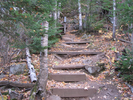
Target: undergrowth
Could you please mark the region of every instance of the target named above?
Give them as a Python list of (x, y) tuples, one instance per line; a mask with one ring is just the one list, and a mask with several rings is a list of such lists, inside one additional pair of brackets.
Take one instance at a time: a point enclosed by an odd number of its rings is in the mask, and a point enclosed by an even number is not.
[(118, 71), (121, 73), (120, 76), (123, 80), (129, 82), (133, 82), (133, 53), (132, 52), (128, 50), (128, 52), (122, 55), (120, 60), (115, 63), (115, 66), (118, 68), (120, 69)]

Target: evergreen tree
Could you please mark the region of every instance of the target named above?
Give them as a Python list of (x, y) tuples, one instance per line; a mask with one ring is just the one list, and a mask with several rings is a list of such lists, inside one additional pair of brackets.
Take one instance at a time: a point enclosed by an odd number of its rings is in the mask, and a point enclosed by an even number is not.
[[(5, 35), (12, 37), (13, 41), (9, 41), (12, 42), (12, 46), (19, 48), (25, 48), (26, 46), (26, 40), (28, 40), (28, 46), (33, 52), (40, 51), (44, 48), (41, 47), (40, 40), (41, 42), (41, 35), (42, 37), (45, 33), (45, 29), (43, 28), (42, 27), (41, 23), (45, 21), (49, 21), (49, 22), (53, 19), (49, 17), (50, 14), (53, 10), (54, 3), (52, 2), (55, 0), (48, 0), (50, 1), (44, 0), (19, 0), (21, 1), (15, 0), (7, 0), (9, 1), (2, 0), (0, 4), (0, 9), (1, 7), (0, 14), (0, 19), (4, 22), (0, 24), (1, 29), (0, 30)], [(51, 33), (51, 30), (49, 30), (48, 34), (50, 34), (49, 37), (51, 40), (51, 36), (55, 38), (56, 40), (53, 39), (53, 40), (54, 41), (50, 40), (52, 43), (56, 43), (54, 42), (57, 41), (57, 40), (54, 33)], [(52, 26), (51, 24), (51, 29), (53, 29)]]

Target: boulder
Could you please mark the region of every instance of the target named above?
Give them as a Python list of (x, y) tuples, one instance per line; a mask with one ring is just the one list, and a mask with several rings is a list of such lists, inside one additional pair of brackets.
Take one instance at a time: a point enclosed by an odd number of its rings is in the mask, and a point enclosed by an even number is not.
[(58, 96), (56, 95), (52, 95), (45, 100), (60, 100), (62, 99)]
[(26, 65), (26, 63), (23, 63), (19, 64), (14, 64), (8, 67), (10, 68), (9, 71), (10, 74), (14, 74), (23, 73)]
[(85, 66), (85, 69), (91, 74), (95, 74), (100, 72), (103, 68), (99, 66)]

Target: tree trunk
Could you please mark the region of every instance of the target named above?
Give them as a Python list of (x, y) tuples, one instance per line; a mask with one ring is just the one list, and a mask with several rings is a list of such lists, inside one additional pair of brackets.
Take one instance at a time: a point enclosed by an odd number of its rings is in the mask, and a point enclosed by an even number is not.
[[(131, 43), (132, 45), (131, 44), (132, 48), (132, 53), (133, 51), (133, 33), (132, 31), (131, 38)], [(132, 29), (133, 27), (132, 23), (130, 29)]]
[(58, 7), (57, 18), (59, 24), (59, 20), (61, 11), (60, 12), (61, 3), (59, 3)]
[[(45, 50), (41, 52), (40, 57), (40, 70), (38, 82), (39, 91), (41, 91), (41, 96), (42, 98), (46, 98), (46, 89), (48, 74), (48, 65), (47, 64), (48, 60), (47, 55), (48, 57), (48, 49), (43, 49)], [(42, 47), (47, 47), (48, 45), (48, 34), (45, 34), (45, 36), (41, 38), (41, 43)], [(49, 27), (49, 23), (46, 21), (44, 24), (46, 31), (48, 31)]]
[(115, 16), (116, 8), (116, 0), (113, 0), (113, 35), (112, 36), (114, 41), (116, 37), (116, 35), (115, 37), (116, 27), (116, 14)]
[(81, 9), (81, 5), (80, 0), (78, 0), (79, 12), (79, 29), (81, 32), (82, 28), (82, 16)]
[[(40, 98), (40, 100), (46, 100), (46, 88), (48, 76), (48, 67), (47, 62), (48, 64), (48, 57), (47, 59), (48, 53), (48, 49), (43, 49), (45, 50), (41, 52), (40, 55), (40, 71), (36, 85), (33, 87), (31, 94), (30, 100), (35, 100), (35, 98), (37, 95), (38, 94)], [(45, 34), (44, 37), (41, 38), (41, 43), (42, 47), (47, 47), (48, 45), (48, 34)], [(47, 32), (49, 28), (49, 24), (47, 21), (43, 23), (44, 28), (45, 26), (46, 32)]]
[(83, 26), (86, 31), (87, 25), (87, 23), (88, 13), (85, 14), (84, 25)]
[(89, 16), (90, 8), (89, 4), (90, 6), (90, 0), (87, 0), (87, 11), (86, 15), (87, 13), (86, 18), (87, 16), (86, 21), (86, 30), (89, 31), (89, 26), (90, 28), (89, 21), (89, 17), (88, 19)]
[(55, 25), (55, 29), (57, 25), (56, 26), (57, 16), (58, 18), (57, 9), (57, 0), (55, 0), (55, 3), (54, 14)]

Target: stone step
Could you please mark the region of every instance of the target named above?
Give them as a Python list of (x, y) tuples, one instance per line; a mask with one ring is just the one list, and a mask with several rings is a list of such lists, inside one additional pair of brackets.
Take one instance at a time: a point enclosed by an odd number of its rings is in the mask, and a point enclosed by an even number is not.
[(90, 43), (90, 41), (81, 41), (77, 42), (63, 42), (66, 44), (83, 44)]
[(85, 68), (86, 65), (57, 65), (59, 66), (54, 66), (53, 69), (63, 69), (61, 70), (66, 69), (76, 69)]
[(84, 74), (65, 74), (63, 73), (59, 74), (61, 73), (57, 74), (59, 73), (53, 74), (55, 73), (49, 73), (49, 79), (52, 80), (53, 78), (53, 80), (61, 82), (61, 81), (68, 82), (73, 82), (82, 81), (86, 80), (86, 75)]
[(55, 88), (51, 89), (51, 90), (54, 95), (57, 95), (61, 97), (92, 97), (97, 93), (97, 89), (93, 88), (83, 89), (85, 88)]
[(62, 52), (58, 52), (54, 51), (56, 52), (49, 52), (49, 54), (53, 54), (66, 55), (78, 55), (83, 54), (88, 55), (86, 54), (91, 55), (96, 55), (101, 53), (103, 52), (80, 52), (82, 51), (78, 52), (68, 52), (70, 51)]

